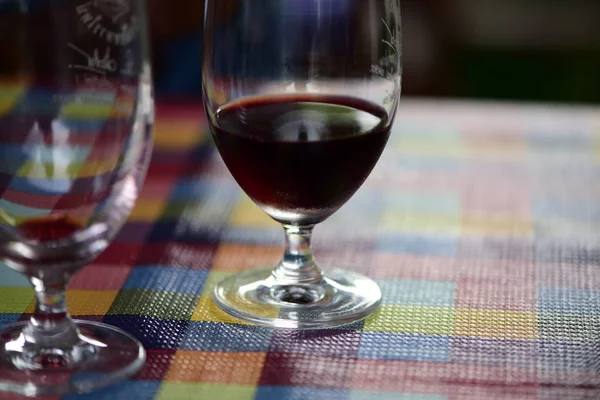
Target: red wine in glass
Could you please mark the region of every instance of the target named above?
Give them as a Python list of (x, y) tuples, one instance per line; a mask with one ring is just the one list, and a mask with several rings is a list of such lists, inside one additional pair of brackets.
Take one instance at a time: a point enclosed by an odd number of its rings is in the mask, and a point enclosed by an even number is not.
[(213, 124), (214, 138), (222, 157), (235, 179), (250, 197), (261, 206), (264, 211), (282, 224), (311, 225), (323, 221), (345, 203), (366, 179), (380, 156), (389, 136), (390, 127), (386, 110), (380, 106), (358, 98), (335, 96), (322, 96), (311, 94), (285, 96), (265, 96), (251, 97), (224, 105), (217, 111)]
[(52, 216), (35, 218), (27, 220), (17, 226), (17, 232), (26, 239), (42, 242), (56, 241), (70, 238), (79, 230), (84, 228), (77, 222), (65, 215), (61, 215), (59, 216)]
[(285, 249), (281, 260), (275, 267), (247, 270), (228, 277), (216, 285), (213, 294), (216, 304), (226, 312), (245, 321), (278, 328), (313, 329), (344, 325), (364, 318), (376, 310), (381, 300), (381, 290), (372, 279), (351, 271), (334, 268), (321, 269), (311, 253), (311, 236), (313, 228), (340, 208), (364, 182), (376, 164), (388, 140), (400, 97), (401, 77), (400, 0), (373, 1), (351, 0), (289, 1), (263, 0), (258, 7), (255, 0), (240, 0), (234, 3), (220, 0), (207, 0), (204, 25), (202, 74), (205, 108), (217, 148), (230, 172), (249, 197), (271, 217), (282, 224), (285, 232)]

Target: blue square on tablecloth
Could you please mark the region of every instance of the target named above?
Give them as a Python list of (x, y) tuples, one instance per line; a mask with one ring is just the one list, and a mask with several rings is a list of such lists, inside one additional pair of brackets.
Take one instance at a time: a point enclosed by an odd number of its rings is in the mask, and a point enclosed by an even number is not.
[(567, 200), (563, 199), (537, 198), (533, 203), (533, 214), (535, 218), (542, 221), (546, 218), (559, 218), (568, 220), (573, 222), (577, 221), (582, 222), (600, 219), (600, 208), (596, 202), (585, 201), (572, 199)]
[(349, 400), (349, 394), (347, 390), (323, 389), (299, 386), (260, 386), (257, 391), (254, 400), (279, 400), (283, 399), (290, 400), (320, 399), (335, 400)]
[(184, 350), (192, 350), (222, 352), (238, 351), (243, 352), (267, 352), (273, 332), (273, 329), (260, 327), (199, 321), (190, 323), (182, 340), (180, 348)]
[(363, 332), (358, 352), (358, 358), (389, 360), (439, 361), (450, 361), (450, 338), (446, 336), (417, 335), (371, 332)]
[(106, 315), (102, 322), (115, 326), (124, 330), (138, 339), (146, 349), (170, 349), (174, 350), (179, 348), (182, 339), (187, 330), (189, 321), (175, 320), (167, 320), (146, 316), (122, 315)]
[(600, 315), (600, 290), (580, 289), (546, 288), (538, 288), (538, 307), (540, 312), (553, 313)]
[(209, 272), (205, 270), (176, 268), (156, 265), (158, 266), (138, 266), (133, 269), (122, 289), (149, 289), (190, 294), (194, 295), (200, 293)]
[(30, 281), (23, 274), (16, 271), (8, 267), (2, 263), (0, 263), (0, 287), (30, 287), (31, 285)]
[(185, 220), (182, 215), (178, 215), (174, 221), (157, 221), (148, 235), (146, 241), (148, 243), (180, 242), (187, 243), (218, 243), (223, 226), (200, 226)]
[(21, 315), (22, 314), (0, 314), (0, 327), (9, 324), (16, 322), (17, 322)]
[(450, 256), (456, 254), (456, 239), (452, 237), (436, 236), (429, 236), (407, 235), (394, 234), (392, 235), (384, 235), (379, 238), (378, 245), (378, 249), (381, 251), (413, 254), (420, 255), (427, 255)]
[(409, 192), (401, 187), (393, 192), (388, 192), (379, 196), (382, 200), (387, 211), (405, 212), (446, 214), (455, 215), (459, 214), (461, 210), (461, 204), (459, 196), (452, 192), (436, 191), (429, 191)]
[(447, 172), (451, 171), (454, 172), (460, 169), (461, 164), (456, 158), (448, 157), (427, 157), (419, 156), (404, 155), (391, 158), (389, 165), (393, 165), (395, 169), (405, 172), (410, 171), (429, 172), (442, 171)]
[(410, 280), (386, 279), (376, 280), (382, 292), (382, 299), (385, 304), (392, 304), (418, 306), (454, 307), (455, 283), (451, 282), (437, 281)]
[(78, 395), (68, 395), (63, 397), (62, 400), (104, 400), (123, 399), (127, 398), (132, 399), (149, 399), (154, 398), (162, 382), (154, 381), (126, 381), (119, 384), (107, 388), (100, 391), (91, 393), (84, 396)]

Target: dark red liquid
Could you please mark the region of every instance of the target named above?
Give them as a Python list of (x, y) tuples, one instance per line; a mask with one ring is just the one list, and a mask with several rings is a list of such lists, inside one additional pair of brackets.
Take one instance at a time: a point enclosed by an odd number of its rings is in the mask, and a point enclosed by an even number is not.
[(41, 217), (28, 220), (18, 225), (17, 229), (20, 234), (27, 239), (39, 241), (43, 242), (48, 241), (53, 241), (70, 238), (74, 233), (82, 228), (79, 224), (64, 216), (57, 217), (55, 216), (50, 216), (48, 217)]
[(363, 183), (377, 162), (389, 137), (390, 123), (388, 115), (381, 106), (355, 98), (306, 94), (285, 96), (255, 97), (233, 102), (221, 107), (216, 114), (212, 132), (221, 155), (233, 176), (248, 195), (276, 220), (286, 224), (309, 225), (322, 221), (344, 204)]

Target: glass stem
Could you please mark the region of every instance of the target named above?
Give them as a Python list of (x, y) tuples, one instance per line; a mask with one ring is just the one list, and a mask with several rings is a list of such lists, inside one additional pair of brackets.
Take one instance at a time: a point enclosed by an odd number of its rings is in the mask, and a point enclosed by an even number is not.
[(317, 282), (323, 280), (323, 272), (314, 260), (311, 245), (311, 236), (314, 225), (306, 226), (298, 226), (284, 225), (285, 235), (285, 250), (283, 258), (274, 270), (272, 274), (279, 283), (286, 284), (307, 284)]
[(31, 281), (34, 287), (36, 304), (35, 309), (26, 327), (23, 332), (26, 342), (41, 348), (52, 348), (73, 345), (79, 341), (78, 329), (68, 313), (66, 303), (66, 291), (67, 281), (61, 281), (52, 284), (43, 282), (42, 280), (32, 277)]

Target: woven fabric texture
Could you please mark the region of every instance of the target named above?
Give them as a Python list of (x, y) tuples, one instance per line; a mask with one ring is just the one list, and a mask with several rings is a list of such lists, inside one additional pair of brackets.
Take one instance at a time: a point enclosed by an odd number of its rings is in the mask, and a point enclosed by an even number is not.
[[(341, 210), (314, 230), (315, 255), (323, 266), (337, 265), (375, 277), (383, 290), (383, 303), (379, 311), (363, 322), (338, 329), (315, 331), (290, 331), (249, 326), (218, 311), (211, 298), (213, 284), (231, 273), (255, 267), (273, 265), (282, 253), (283, 231), (242, 193), (215, 152), (199, 106), (164, 104), (158, 107), (155, 150), (146, 183), (130, 219), (107, 250), (72, 279), (68, 294), (69, 309), (74, 318), (101, 321), (121, 328), (140, 338), (149, 353), (146, 365), (133, 379), (101, 392), (64, 399), (159, 400), (215, 399), (225, 400), (318, 399), (339, 400), (600, 399), (600, 111), (592, 109), (403, 101), (387, 150), (366, 183)], [(0, 265), (0, 325), (26, 319), (32, 310), (32, 290), (23, 276)], [(3, 105), (0, 111), (10, 113), (10, 105)]]

